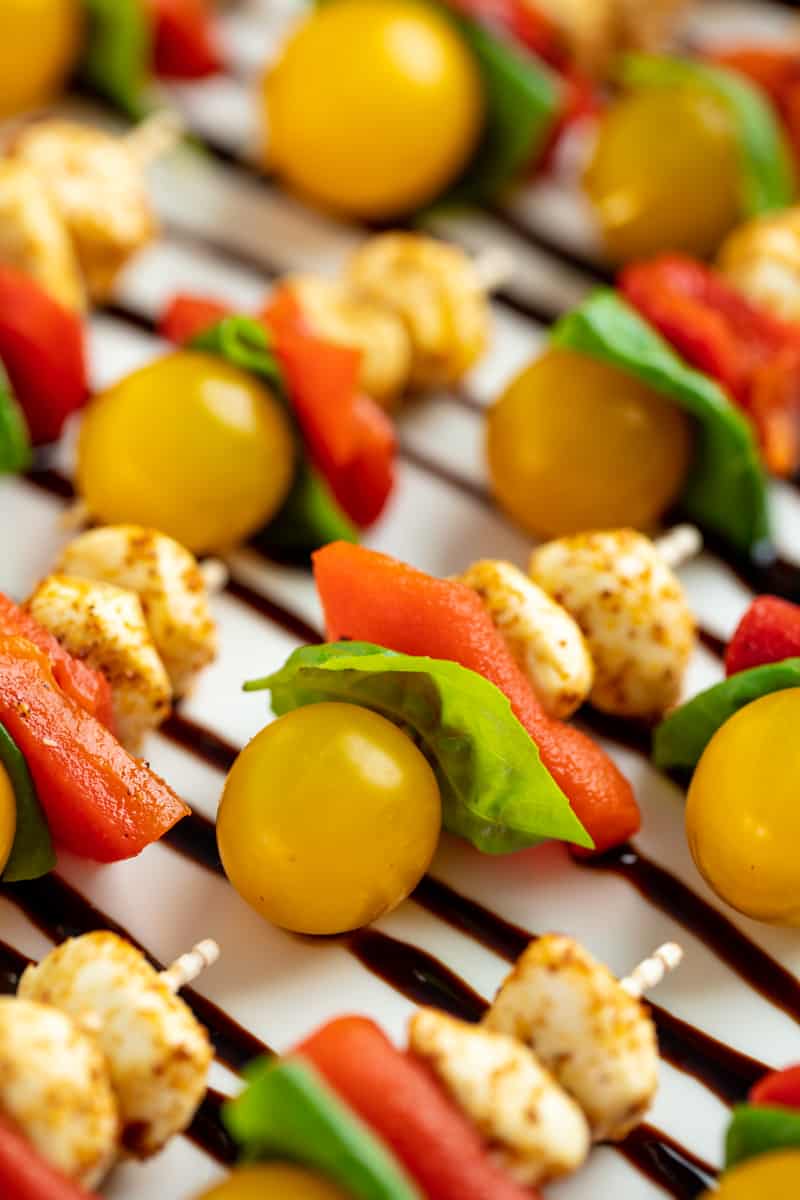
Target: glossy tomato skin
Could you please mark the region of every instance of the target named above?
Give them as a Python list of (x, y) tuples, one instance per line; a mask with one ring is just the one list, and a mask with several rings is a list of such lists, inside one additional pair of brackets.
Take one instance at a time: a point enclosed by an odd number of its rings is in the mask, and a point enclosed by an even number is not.
[(629, 94), (608, 108), (600, 123), (597, 140), (584, 179), (585, 190), (594, 209), (610, 257), (619, 263), (646, 257), (664, 249), (681, 250), (702, 257), (712, 254), (741, 218), (741, 187), (738, 151), (731, 122), (723, 102), (701, 88), (682, 86), (646, 88)]
[(800, 1195), (800, 1151), (787, 1150), (768, 1153), (748, 1160), (725, 1172), (720, 1182), (719, 1190), (704, 1194), (702, 1200), (788, 1200)]
[(752, 1088), (749, 1095), (749, 1100), (756, 1105), (785, 1107), (800, 1110), (800, 1063), (769, 1073)]
[(263, 1163), (236, 1168), (227, 1178), (203, 1194), (198, 1200), (348, 1200), (347, 1196), (336, 1186), (321, 1176), (302, 1167), (283, 1163)]
[(333, 934), (364, 926), (397, 906), (413, 889), (426, 870), (435, 851), (441, 824), (441, 802), (434, 772), (411, 740), (388, 720), (367, 709), (343, 703), (319, 703), (290, 712), (262, 730), (241, 753), (228, 776), (218, 816), (217, 832), (220, 854), (228, 877), (245, 900), (267, 920), (298, 933)]
[(421, 0), (333, 0), (316, 8), (290, 39), (280, 59), (265, 78), (264, 91), (268, 144), (264, 155), (292, 186), (322, 205), (358, 218), (384, 218), (412, 210), (430, 201), (454, 181), (474, 151), (482, 128), (483, 94), (479, 70), (469, 48), (446, 17)]
[(133, 523), (162, 530), (197, 554), (225, 549), (255, 533), (276, 513), (288, 491), (294, 471), (294, 444), (289, 419), (275, 396), (255, 378), (212, 355), (180, 351), (148, 364), (93, 399), (84, 416), (79, 442), (77, 474), (78, 487), (92, 514), (104, 523)]
[(502, 507), (525, 529), (540, 537), (555, 537), (587, 530), (630, 526), (647, 530), (678, 497), (688, 471), (692, 450), (692, 431), (689, 419), (674, 405), (633, 378), (604, 363), (572, 351), (550, 349), (515, 378), (490, 411), (488, 421), (488, 458), (493, 491)]
[(4, 118), (42, 103), (54, 96), (63, 84), (78, 55), (83, 24), (82, 0), (3, 0), (0, 10), (0, 118)]
[(746, 706), (721, 726), (703, 753), (691, 783), (686, 806), (686, 829), (691, 853), (700, 872), (719, 896), (739, 911), (757, 920), (790, 925), (800, 924), (800, 862), (796, 850), (800, 833), (800, 807), (796, 801), (800, 786), (800, 739), (796, 738), (800, 720), (800, 689), (794, 688), (768, 694)]

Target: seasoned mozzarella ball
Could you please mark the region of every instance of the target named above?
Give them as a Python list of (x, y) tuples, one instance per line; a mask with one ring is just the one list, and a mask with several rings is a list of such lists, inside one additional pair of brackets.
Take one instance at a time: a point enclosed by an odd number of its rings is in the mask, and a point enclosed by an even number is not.
[(623, 529), (564, 537), (537, 548), (530, 559), (531, 578), (572, 615), (585, 635), (594, 664), (595, 676), (590, 698), (594, 707), (618, 715), (652, 720), (659, 717), (678, 700), (685, 672), (694, 647), (695, 623), (682, 586), (649, 539), (633, 530)]
[(756, 305), (782, 318), (792, 321), (800, 320), (800, 207), (794, 207), (753, 219), (736, 229), (722, 245), (718, 259), (719, 268), (735, 287)]
[(188, 1127), (205, 1093), (212, 1051), (208, 1036), (185, 1003), (171, 991), (135, 947), (111, 932), (99, 931), (65, 941), (37, 965), (26, 968), (19, 985), (19, 996), (52, 1005), (75, 1017), (91, 1011), (99, 1018), (98, 1042), (105, 1055), (122, 1122), (121, 1142), (125, 1150), (136, 1157), (149, 1157), (162, 1148), (171, 1137)]
[(81, 311), (85, 305), (82, 279), (71, 240), (63, 220), (48, 190), (37, 174), (23, 163), (4, 158), (0, 163), (0, 261), (24, 272), (65, 308)]
[(135, 592), (139, 599), (153, 642), (167, 672), (174, 694), (179, 697), (187, 693), (197, 673), (215, 659), (217, 651), (217, 629), (211, 613), (206, 586), (195, 557), (178, 542), (157, 531), (133, 525), (104, 526), (88, 531), (69, 543), (58, 561), (57, 570), (63, 574), (103, 581)]
[(384, 407), (391, 407), (407, 388), (411, 369), (412, 351), (409, 335), (402, 319), (389, 306), (374, 298), (365, 296), (349, 282), (309, 276), (293, 276), (286, 283), (297, 299), (313, 330), (325, 339), (358, 349), (362, 355), (360, 380), (363, 390)]
[(658, 1085), (658, 1050), (655, 1028), (643, 1005), (628, 994), (609, 971), (571, 938), (553, 934), (538, 938), (524, 951), (499, 991), (483, 1022), (487, 1028), (514, 1036), (525, 1043), (583, 1109), (594, 1140), (619, 1140), (640, 1122), (649, 1107)]
[(11, 1119), (35, 1150), (66, 1177), (88, 1188), (97, 1185), (111, 1167), (118, 1149), (119, 1118), (104, 1056), (93, 1037), (84, 1033), (74, 1021), (45, 1000), (40, 1004), (24, 998), (1, 997), (0, 1002), (0, 1111)]
[(388, 233), (367, 240), (353, 255), (348, 264), (347, 278), (364, 296), (390, 307), (403, 319), (411, 341), (412, 358), (410, 383), (413, 388), (432, 389), (457, 382), (484, 352), (488, 341), (490, 321), (485, 293), (469, 256), (459, 248), (426, 236), (409, 233)]
[(548, 715), (560, 719), (567, 718), (588, 698), (594, 675), (592, 660), (582, 632), (569, 613), (513, 564), (494, 560), (483, 560), (475, 563), (459, 578), (461, 582), (477, 591), (515, 658), (527, 676)]
[(107, 134), (93, 126), (62, 120), (48, 120), (29, 125), (14, 142), (14, 154), (37, 173), (49, 191), (70, 233), (92, 298), (98, 301), (107, 299), (117, 274), (131, 255), (156, 235), (155, 216), (148, 197), (140, 164), (121, 138)]
[(83, 660), (106, 677), (112, 690), (115, 731), (123, 745), (133, 753), (138, 752), (146, 734), (163, 722), (170, 710), (171, 690), (168, 677), (152, 640), (139, 599), (134, 592), (107, 583), (65, 575), (51, 575), (40, 584), (27, 602), (28, 609), (37, 622), (52, 633), (70, 654)]
[(409, 1047), (415, 1055), (425, 1061), (453, 1099), (479, 1129), (504, 1168), (523, 1185), (531, 1186), (576, 1170), (587, 1156), (590, 1142), (588, 1126), (580, 1108), (544, 1069), (529, 1048), (514, 1038), (457, 1020), (433, 1008), (421, 1008), (412, 1016), (409, 1026)]

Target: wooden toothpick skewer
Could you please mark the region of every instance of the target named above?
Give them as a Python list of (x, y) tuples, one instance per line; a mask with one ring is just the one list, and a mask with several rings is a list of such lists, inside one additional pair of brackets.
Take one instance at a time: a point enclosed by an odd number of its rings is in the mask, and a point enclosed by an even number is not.
[(658, 947), (653, 954), (641, 962), (620, 982), (620, 986), (632, 997), (636, 999), (641, 998), (645, 992), (656, 986), (681, 963), (684, 953), (681, 946), (673, 942), (667, 942)]
[(217, 558), (206, 558), (198, 565), (208, 594), (213, 596), (223, 591), (230, 577), (230, 572), (225, 562)]
[(689, 524), (679, 524), (668, 531), (655, 541), (654, 545), (667, 566), (674, 569), (698, 555), (703, 548), (703, 540), (701, 532), (696, 526)]
[(507, 284), (512, 278), (514, 274), (514, 261), (511, 252), (501, 246), (493, 246), (480, 251), (473, 259), (473, 267), (478, 278), (480, 285), (487, 294), (495, 292)]
[(138, 124), (135, 128), (125, 135), (124, 141), (128, 150), (143, 169), (151, 163), (174, 148), (185, 134), (185, 123), (179, 114), (173, 110), (165, 108), (149, 116)]
[(166, 969), (160, 973), (160, 979), (173, 993), (177, 993), (182, 988), (193, 981), (208, 967), (214, 964), (220, 956), (220, 949), (218, 943), (212, 939), (204, 939), (195, 945), (192, 950), (180, 956)]

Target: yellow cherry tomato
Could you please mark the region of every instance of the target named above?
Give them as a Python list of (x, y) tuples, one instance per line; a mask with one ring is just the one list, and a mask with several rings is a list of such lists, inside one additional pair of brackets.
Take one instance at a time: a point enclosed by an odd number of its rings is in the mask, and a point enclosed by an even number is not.
[(265, 76), (264, 91), (267, 122), (267, 161), (296, 188), (324, 206), (355, 216), (375, 219), (410, 210), (434, 198), (459, 174), (474, 150), (482, 127), (483, 97), (480, 73), (467, 45), (446, 18), (423, 0), (331, 0), (315, 9), (288, 42), (279, 61)]
[(734, 908), (755, 919), (790, 925), (800, 924), (800, 857), (796, 851), (800, 834), (800, 738), (800, 688), (771, 693), (746, 706), (722, 725), (703, 753), (690, 786), (686, 810), (686, 829), (690, 849), (698, 869), (717, 894)]
[(223, 549), (253, 534), (274, 515), (287, 495), (294, 469), (294, 448), (289, 420), (280, 403), (266, 387), (247, 374), (211, 355), (180, 351), (149, 364), (94, 398), (85, 413), (78, 443), (77, 485), (92, 515), (105, 524), (133, 523), (160, 529), (198, 554)]
[(79, 48), (82, 25), (82, 0), (0, 0), (0, 117), (4, 118), (25, 109), (42, 104), (58, 91), (75, 62)]
[(741, 218), (741, 177), (739, 156), (731, 120), (722, 100), (696, 87), (652, 87), (631, 93), (612, 106), (602, 120), (594, 151), (583, 182), (599, 221), (610, 257), (620, 262), (649, 256), (663, 249), (682, 250), (702, 257), (712, 253)]
[(524, 528), (537, 536), (554, 537), (590, 529), (626, 526), (648, 528), (679, 495), (692, 457), (692, 430), (689, 418), (675, 405), (626, 374), (598, 360), (571, 351), (552, 349), (521, 372), (491, 409), (488, 418), (488, 456), (492, 487), (501, 506)]
[(704, 1194), (703, 1200), (787, 1200), (800, 1195), (800, 1151), (785, 1150), (771, 1152), (748, 1160), (724, 1173), (716, 1190)]
[(4, 869), (10, 856), (16, 832), (16, 799), (10, 779), (2, 764), (0, 764), (0, 875)]
[(301, 1167), (278, 1163), (239, 1167), (221, 1183), (204, 1193), (198, 1200), (348, 1200), (347, 1195), (324, 1178)]
[(441, 824), (441, 800), (433, 770), (412, 741), (392, 723), (368, 709), (342, 703), (322, 703), (294, 710), (263, 729), (240, 754), (227, 779), (217, 821), (218, 846), (228, 878), (246, 901), (265, 918), (294, 932), (332, 935), (362, 926), (396, 907), (412, 891), (426, 870), (435, 851)]

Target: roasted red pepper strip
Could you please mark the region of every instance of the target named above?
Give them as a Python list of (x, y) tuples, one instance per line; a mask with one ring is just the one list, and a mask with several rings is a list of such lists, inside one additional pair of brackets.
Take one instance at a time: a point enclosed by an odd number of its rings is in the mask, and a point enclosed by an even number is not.
[(782, 320), (755, 307), (712, 269), (684, 255), (666, 254), (625, 269), (620, 276), (620, 289), (628, 300), (690, 364), (714, 378), (750, 416), (758, 430), (763, 455), (769, 470), (778, 475), (792, 474), (800, 465), (800, 326)]
[(83, 330), (79, 317), (55, 301), (27, 275), (10, 267), (0, 266), (0, 358), (11, 380), (15, 395), (25, 414), (32, 441), (36, 444), (51, 442), (58, 438), (69, 415), (84, 404), (89, 394), (84, 353)]
[(486, 677), (506, 695), (517, 718), (536, 742), (542, 761), (569, 800), (574, 811), (592, 838), (597, 851), (607, 850), (631, 837), (639, 828), (640, 814), (631, 786), (605, 752), (581, 731), (547, 717), (477, 593), (459, 582), (437, 579), (378, 552), (336, 541), (313, 555), (314, 571), (330, 639), (367, 641), (399, 652), (454, 661)]
[(800, 657), (800, 606), (778, 597), (766, 595), (755, 598), (740, 621), (727, 647), (725, 658), (725, 669), (728, 676), (758, 666), (779, 662), (791, 657)]
[(153, 30), (153, 68), (157, 76), (169, 79), (201, 79), (218, 72), (223, 65), (215, 33), (212, 8), (207, 0), (149, 0), (152, 12)]
[(514, 1182), (502, 1168), (494, 1163), (476, 1126), (454, 1105), (427, 1068), (410, 1055), (397, 1050), (373, 1021), (358, 1017), (343, 1017), (330, 1022), (298, 1046), (295, 1053), (308, 1060), (345, 1102), (382, 1138), (419, 1186), (428, 1200), (536, 1200), (538, 1194)]
[(133, 857), (166, 832), (191, 810), (145, 763), (130, 756), (111, 733), (58, 686), (48, 656), (27, 639), (0, 636), (0, 721), (21, 750), (32, 776), (54, 841), (77, 855), (104, 863)]
[(158, 331), (162, 337), (176, 345), (184, 345), (200, 334), (204, 332), (232, 313), (231, 306), (214, 298), (208, 298), (187, 293), (179, 293), (173, 297), (161, 315), (158, 324)]
[(37, 623), (28, 613), (0, 592), (0, 636), (25, 638), (39, 648), (49, 659), (55, 680), (66, 694), (109, 729), (113, 729), (113, 712), (111, 688), (105, 676), (69, 654), (52, 634)]
[(536, 55), (555, 65), (561, 65), (565, 59), (563, 41), (552, 21), (528, 0), (448, 0), (449, 6), (457, 12), (491, 29), (507, 34)]
[(754, 1086), (749, 1093), (749, 1099), (753, 1104), (771, 1107), (782, 1107), (800, 1110), (800, 1064), (769, 1073)]
[(39, 1156), (27, 1140), (4, 1118), (0, 1116), (0, 1196), (5, 1200), (99, 1200), (95, 1195), (65, 1178)]

